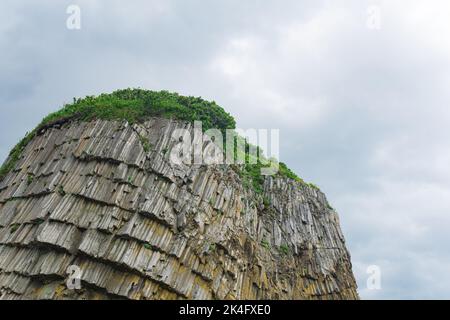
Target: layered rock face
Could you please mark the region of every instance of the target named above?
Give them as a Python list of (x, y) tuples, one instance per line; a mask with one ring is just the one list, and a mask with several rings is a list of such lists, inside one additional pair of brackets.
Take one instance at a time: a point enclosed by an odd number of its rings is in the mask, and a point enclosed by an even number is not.
[[(125, 121), (97, 121), (88, 122), (70, 121), (45, 128), (27, 145), (19, 161), (0, 183), (0, 299), (353, 299), (358, 298), (349, 255), (340, 228), (337, 214), (329, 205), (323, 193), (303, 183), (280, 177), (265, 177), (263, 195), (245, 187), (235, 169), (225, 165), (174, 165), (169, 160), (169, 152), (177, 142), (172, 137), (173, 129), (182, 128), (193, 129), (190, 123), (160, 118), (151, 118), (146, 123), (130, 125)], [(69, 270), (78, 270), (75, 280), (80, 278), (80, 287), (72, 288), (73, 276)]]

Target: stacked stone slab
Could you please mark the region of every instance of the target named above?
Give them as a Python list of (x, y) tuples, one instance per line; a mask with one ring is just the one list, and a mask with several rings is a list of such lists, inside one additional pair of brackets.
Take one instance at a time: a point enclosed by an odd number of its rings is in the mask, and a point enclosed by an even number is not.
[[(15, 168), (0, 181), (0, 299), (354, 299), (358, 298), (349, 256), (336, 212), (330, 207), (323, 193), (303, 183), (275, 176), (265, 178), (263, 194), (259, 194), (244, 186), (235, 167), (223, 165), (175, 165), (169, 161), (170, 152), (177, 142), (171, 134), (177, 128), (193, 129), (190, 123), (160, 118), (153, 118), (144, 123), (131, 125), (124, 121), (67, 122), (50, 127), (38, 134), (26, 147)], [(73, 275), (69, 271), (72, 265), (80, 270), (80, 288), (68, 287)]]

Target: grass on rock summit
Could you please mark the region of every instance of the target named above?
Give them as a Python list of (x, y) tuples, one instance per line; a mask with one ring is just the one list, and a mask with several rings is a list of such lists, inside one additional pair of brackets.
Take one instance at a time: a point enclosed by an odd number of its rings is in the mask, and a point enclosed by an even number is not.
[[(0, 169), (0, 180), (14, 168), (26, 146), (38, 132), (47, 127), (62, 121), (69, 120), (91, 121), (96, 119), (113, 120), (127, 120), (130, 124), (142, 122), (151, 117), (165, 117), (192, 122), (196, 120), (202, 122), (203, 130), (214, 128), (223, 130), (228, 129), (235, 129), (236, 124), (234, 118), (221, 107), (214, 102), (208, 102), (199, 97), (188, 97), (165, 91), (152, 91), (140, 89), (122, 89), (109, 94), (102, 94), (98, 96), (90, 96), (80, 99), (74, 99), (73, 103), (65, 105), (62, 109), (49, 115), (42, 120), (38, 127), (28, 134), (14, 147), (6, 161)], [(256, 192), (261, 192), (263, 179), (259, 171), (262, 165), (259, 161), (257, 164), (246, 164), (240, 172), (241, 177), (251, 185)], [(280, 162), (278, 175), (299, 181), (303, 181), (284, 164)]]

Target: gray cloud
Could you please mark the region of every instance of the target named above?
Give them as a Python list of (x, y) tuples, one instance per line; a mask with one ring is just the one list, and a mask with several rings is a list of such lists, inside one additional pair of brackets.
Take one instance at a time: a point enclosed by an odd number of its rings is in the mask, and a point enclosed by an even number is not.
[[(240, 127), (281, 128), (281, 158), (304, 178), (320, 185), (339, 212), (363, 298), (450, 298), (449, 253), (450, 203), (449, 94), (450, 44), (448, 40), (450, 4), (442, 0), (427, 5), (419, 1), (348, 1), (340, 3), (328, 1), (210, 1), (91, 1), (75, 1), (81, 7), (82, 29), (77, 31), (65, 29), (66, 9), (71, 1), (29, 3), (24, 1), (5, 1), (0, 12), (0, 105), (2, 109), (0, 144), (0, 157), (5, 159), (12, 146), (47, 114), (75, 97), (106, 92), (125, 87), (164, 89), (215, 100), (235, 116)], [(382, 268), (382, 290), (370, 291), (365, 288), (367, 266), (376, 264)], [(382, 16), (381, 30), (375, 31), (366, 28), (367, 6), (380, 5)]]

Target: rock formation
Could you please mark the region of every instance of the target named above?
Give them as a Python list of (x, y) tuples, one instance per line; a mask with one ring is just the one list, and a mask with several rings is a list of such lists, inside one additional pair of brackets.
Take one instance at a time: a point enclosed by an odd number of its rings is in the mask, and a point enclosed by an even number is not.
[[(358, 299), (356, 284), (352, 273), (350, 259), (339, 224), (337, 213), (332, 209), (321, 191), (302, 182), (278, 176), (264, 178), (262, 194), (244, 186), (241, 178), (234, 168), (224, 165), (174, 165), (168, 160), (169, 152), (176, 142), (171, 138), (173, 130), (181, 128), (193, 129), (190, 122), (160, 117), (152, 117), (143, 122), (131, 124), (124, 120), (73, 120), (56, 122), (38, 131), (26, 145), (16, 163), (0, 182), (0, 299)], [(68, 285), (73, 279), (69, 270), (79, 270), (80, 287), (72, 288)]]

